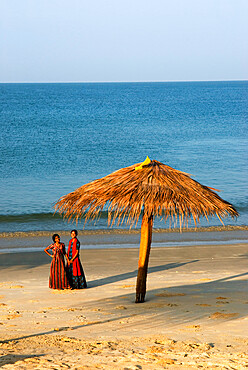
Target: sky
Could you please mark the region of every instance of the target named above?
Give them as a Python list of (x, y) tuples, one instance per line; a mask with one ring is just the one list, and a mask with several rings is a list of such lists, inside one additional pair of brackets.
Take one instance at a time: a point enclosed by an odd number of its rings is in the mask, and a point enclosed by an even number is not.
[(84, 82), (169, 81), (248, 80), (248, 48), (247, 44), (248, 28), (248, 0), (0, 0), (0, 82)]

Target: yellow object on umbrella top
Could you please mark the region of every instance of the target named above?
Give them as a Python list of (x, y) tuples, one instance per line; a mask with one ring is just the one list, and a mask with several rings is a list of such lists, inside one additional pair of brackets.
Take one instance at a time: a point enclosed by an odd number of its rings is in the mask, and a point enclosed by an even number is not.
[(151, 161), (149, 157), (147, 155), (147, 157), (143, 163), (136, 167), (135, 166), (135, 170), (139, 170), (143, 168), (143, 166), (148, 165)]

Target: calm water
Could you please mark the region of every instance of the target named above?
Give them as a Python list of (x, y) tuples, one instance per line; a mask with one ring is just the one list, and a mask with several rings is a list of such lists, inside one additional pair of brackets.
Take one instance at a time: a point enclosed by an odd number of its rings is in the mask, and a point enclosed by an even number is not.
[[(13, 231), (70, 229), (72, 225), (65, 222), (58, 216), (53, 217), (53, 203), (60, 197), (85, 183), (106, 175), (117, 169), (142, 161), (148, 156), (178, 169), (192, 174), (194, 179), (206, 185), (222, 190), (220, 196), (234, 204), (240, 213), (240, 217), (236, 220), (226, 219), (225, 224), (243, 225), (248, 223), (247, 188), (247, 150), (248, 82), (192, 82), (188, 83), (118, 83), (72, 84), (0, 84), (0, 125), (1, 129), (0, 146), (0, 232)], [(87, 228), (107, 228), (106, 214), (96, 225), (90, 223)], [(213, 219), (209, 225), (220, 225), (219, 220)], [(165, 227), (163, 222), (157, 222), (155, 226)]]

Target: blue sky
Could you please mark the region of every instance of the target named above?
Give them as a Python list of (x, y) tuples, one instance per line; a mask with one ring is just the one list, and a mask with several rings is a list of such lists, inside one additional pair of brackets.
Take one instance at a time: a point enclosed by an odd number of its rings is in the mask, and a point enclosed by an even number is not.
[(248, 25), (248, 0), (0, 0), (0, 82), (66, 82), (145, 81), (216, 80), (248, 80), (248, 49), (247, 45)]

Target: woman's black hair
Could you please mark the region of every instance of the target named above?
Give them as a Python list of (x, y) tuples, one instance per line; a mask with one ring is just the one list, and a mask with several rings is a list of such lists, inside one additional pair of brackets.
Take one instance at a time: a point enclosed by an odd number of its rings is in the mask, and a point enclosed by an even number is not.
[(71, 230), (71, 233), (74, 232), (75, 232), (76, 237), (78, 235), (78, 231), (75, 229)]
[(53, 234), (52, 238), (53, 242), (55, 242), (55, 238), (58, 237), (60, 238), (59, 234)]

